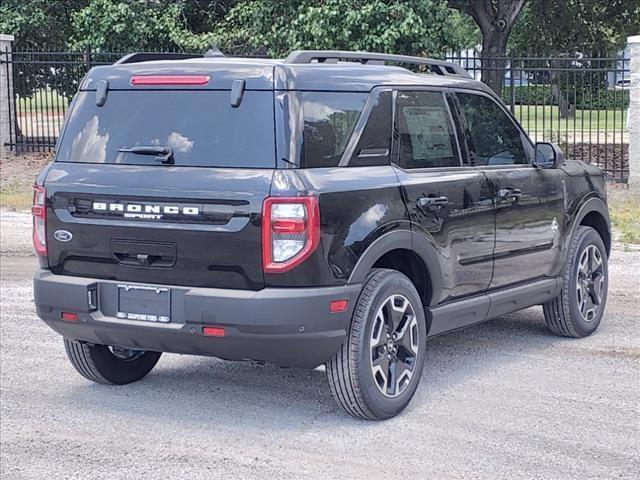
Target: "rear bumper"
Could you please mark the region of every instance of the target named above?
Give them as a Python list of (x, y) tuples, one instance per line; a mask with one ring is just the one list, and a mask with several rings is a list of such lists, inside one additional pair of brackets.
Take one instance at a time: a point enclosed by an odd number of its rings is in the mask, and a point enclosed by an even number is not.
[[(113, 345), (134, 349), (211, 356), (234, 360), (247, 359), (270, 362), (284, 366), (312, 368), (327, 361), (340, 347), (345, 339), (352, 312), (360, 290), (360, 284), (317, 288), (268, 288), (258, 291), (184, 287), (161, 285), (171, 290), (171, 323), (162, 323), (116, 318), (115, 313), (118, 308), (118, 286), (121, 282), (57, 275), (42, 269), (36, 272), (34, 279), (34, 296), (38, 316), (52, 328), (66, 338), (98, 344)], [(348, 307), (345, 312), (329, 313), (329, 302), (337, 299), (348, 299)], [(224, 326), (224, 337), (209, 337), (202, 334), (202, 326)], [(73, 312), (79, 315), (78, 322), (61, 321), (61, 312)], [(89, 307), (90, 292), (93, 296), (96, 307)]]

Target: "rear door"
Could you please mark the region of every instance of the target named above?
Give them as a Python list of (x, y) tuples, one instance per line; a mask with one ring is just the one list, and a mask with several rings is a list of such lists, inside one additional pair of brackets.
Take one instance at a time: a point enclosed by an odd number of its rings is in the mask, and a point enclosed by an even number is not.
[(445, 97), (441, 91), (415, 90), (397, 90), (395, 122), (397, 173), (404, 190), (413, 228), (434, 245), (438, 254), (443, 278), (442, 298), (436, 299), (437, 303), (482, 292), (489, 287), (492, 271), (492, 256), (494, 244), (494, 220), (492, 192), (484, 173), (471, 168), (462, 166), (456, 133)]
[(275, 163), (274, 144), (273, 92), (266, 90), (246, 90), (239, 106), (232, 107), (229, 90), (174, 89), (121, 89), (109, 91), (105, 102), (100, 106), (95, 91), (82, 91), (78, 94), (59, 145), (54, 165), (49, 172), (45, 182), (50, 205), (47, 218), (48, 260), (54, 273), (107, 279), (191, 286), (258, 289), (264, 286), (261, 258), (260, 218), (263, 199), (268, 196)]
[(561, 259), (561, 241), (564, 224), (564, 200), (562, 186), (562, 171), (558, 169), (537, 169), (530, 163), (533, 153), (533, 145), (502, 106), (486, 94), (467, 92), (456, 92), (457, 102), (465, 128), (465, 140), (468, 151), (467, 164), (486, 175), (493, 189), (496, 217), (496, 241), (494, 253), (494, 270), (490, 288), (498, 288), (542, 277), (557, 275)]

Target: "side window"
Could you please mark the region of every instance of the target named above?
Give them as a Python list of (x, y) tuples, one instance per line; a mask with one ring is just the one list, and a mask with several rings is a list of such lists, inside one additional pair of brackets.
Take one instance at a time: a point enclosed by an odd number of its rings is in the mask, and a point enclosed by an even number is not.
[(368, 96), (368, 93), (338, 92), (303, 92), (302, 97), (302, 109), (304, 120), (303, 143), (301, 151), (301, 168), (331, 167), (338, 165)]
[(466, 123), (465, 130), (465, 138), (468, 150), (469, 165), (474, 166), (523, 164), (529, 164), (527, 152), (531, 147), (513, 122), (494, 100), (482, 95), (462, 93), (457, 93), (459, 107)]
[(438, 92), (418, 91), (398, 91), (397, 95), (396, 116), (396, 126), (398, 142), (398, 163), (401, 167), (409, 169), (417, 168), (457, 167), (461, 166), (454, 132), (449, 113), (442, 94)]
[(392, 95), (391, 91), (383, 91), (378, 96), (375, 103), (372, 108), (353, 155), (349, 162), (349, 166), (369, 166), (386, 165), (390, 163), (391, 140), (392, 106)]

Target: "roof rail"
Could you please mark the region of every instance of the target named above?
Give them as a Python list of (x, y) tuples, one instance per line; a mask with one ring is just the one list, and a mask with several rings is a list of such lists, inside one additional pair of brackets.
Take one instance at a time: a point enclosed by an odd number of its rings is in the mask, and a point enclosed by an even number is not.
[(140, 52), (127, 54), (114, 63), (117, 64), (125, 64), (134, 63), (157, 60), (176, 60), (194, 58), (200, 58), (204, 56), (201, 54), (179, 53), (180, 52), (168, 53)]
[(297, 50), (291, 52), (283, 62), (288, 63), (299, 64), (310, 63), (315, 60), (320, 63), (329, 61), (350, 60), (358, 60), (366, 64), (378, 64), (383, 65), (387, 62), (418, 65), (426, 65), (434, 73), (438, 75), (456, 75), (470, 77), (470, 74), (466, 70), (456, 63), (421, 57), (378, 53), (364, 52), (324, 50)]

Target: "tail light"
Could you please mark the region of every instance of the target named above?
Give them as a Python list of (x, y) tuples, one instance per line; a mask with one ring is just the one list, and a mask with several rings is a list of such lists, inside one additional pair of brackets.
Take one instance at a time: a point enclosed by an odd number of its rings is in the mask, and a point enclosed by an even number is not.
[(319, 242), (319, 210), (316, 197), (268, 197), (263, 203), (262, 232), (263, 271), (269, 273), (275, 273), (288, 271), (302, 262), (315, 250)]
[(33, 243), (36, 254), (40, 256), (47, 256), (46, 227), (46, 191), (44, 187), (38, 185), (34, 185), (33, 205), (31, 210), (33, 218)]

